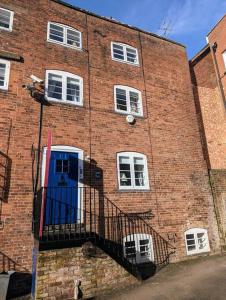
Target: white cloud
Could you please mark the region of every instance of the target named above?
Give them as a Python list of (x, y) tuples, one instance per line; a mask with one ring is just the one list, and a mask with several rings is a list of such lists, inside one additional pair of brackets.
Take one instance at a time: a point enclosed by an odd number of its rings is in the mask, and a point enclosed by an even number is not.
[(174, 0), (171, 5), (168, 11), (167, 15), (167, 19), (172, 21), (173, 26), (172, 31), (170, 35), (174, 35), (189, 34), (198, 30), (202, 30), (206, 28), (211, 28), (216, 22), (216, 20), (220, 19), (226, 11), (226, 0), (183, 0), (185, 1)]

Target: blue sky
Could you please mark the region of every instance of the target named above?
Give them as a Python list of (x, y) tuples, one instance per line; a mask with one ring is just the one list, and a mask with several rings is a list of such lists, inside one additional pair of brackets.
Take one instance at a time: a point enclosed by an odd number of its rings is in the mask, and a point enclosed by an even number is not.
[(163, 35), (163, 30), (159, 30), (167, 25), (171, 30), (167, 32), (167, 37), (183, 44), (187, 47), (188, 57), (191, 58), (206, 44), (205, 38), (207, 34), (216, 23), (226, 12), (226, 0), (64, 0), (64, 1), (76, 6), (89, 10), (103, 16), (112, 17), (117, 20), (157, 34)]

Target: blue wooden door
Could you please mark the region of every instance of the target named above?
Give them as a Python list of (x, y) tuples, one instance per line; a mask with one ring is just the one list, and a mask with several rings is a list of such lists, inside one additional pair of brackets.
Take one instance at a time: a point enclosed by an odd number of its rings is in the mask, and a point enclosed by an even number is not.
[(45, 225), (70, 224), (76, 223), (78, 212), (78, 153), (63, 152), (57, 151), (51, 151), (50, 168), (49, 172), (48, 185), (46, 196), (46, 206), (45, 221)]

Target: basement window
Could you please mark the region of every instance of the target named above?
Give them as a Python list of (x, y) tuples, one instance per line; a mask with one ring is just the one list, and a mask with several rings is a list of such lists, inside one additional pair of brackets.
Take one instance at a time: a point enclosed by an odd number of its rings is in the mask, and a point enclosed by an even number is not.
[(0, 59), (0, 90), (8, 90), (9, 79), (10, 67), (10, 62), (5, 60)]
[(143, 116), (142, 100), (140, 91), (130, 87), (118, 85), (114, 87), (115, 110), (117, 112), (123, 113), (126, 114), (130, 114), (138, 116)]
[(12, 31), (13, 24), (13, 20), (14, 12), (3, 8), (0, 8), (0, 30), (3, 30)]
[(55, 43), (72, 48), (77, 49), (82, 49), (82, 36), (81, 32), (71, 27), (62, 24), (50, 22), (48, 24), (47, 41)]
[(49, 70), (47, 71), (46, 72), (46, 96), (48, 100), (57, 102), (73, 104), (82, 106), (83, 104), (83, 79), (80, 77), (76, 75), (66, 72), (53, 70)]
[(114, 60), (123, 62), (135, 65), (139, 65), (138, 53), (137, 49), (125, 44), (112, 42), (111, 46), (112, 50), (112, 59)]
[(124, 257), (127, 259), (132, 263), (145, 263), (149, 262), (154, 261), (153, 240), (151, 235), (139, 233), (137, 234), (132, 234), (127, 236), (123, 238), (123, 243)]
[(117, 161), (118, 175), (119, 189), (122, 190), (142, 190), (149, 189), (149, 183), (147, 167), (147, 160), (145, 155), (139, 153), (133, 152), (122, 152), (117, 154)]
[(198, 228), (193, 228), (186, 231), (185, 234), (186, 247), (187, 255), (197, 254), (210, 251), (209, 243), (207, 231), (206, 229)]

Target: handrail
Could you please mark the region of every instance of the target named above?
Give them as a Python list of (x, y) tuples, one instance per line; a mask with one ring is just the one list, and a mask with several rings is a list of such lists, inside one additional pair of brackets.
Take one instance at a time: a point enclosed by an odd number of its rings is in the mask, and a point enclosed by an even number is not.
[[(91, 187), (78, 187), (74, 188), (62, 187), (48, 187), (39, 189), (37, 196), (37, 202), (34, 209), (34, 236), (42, 243), (72, 241), (82, 242), (91, 240), (109, 254), (129, 265), (134, 269), (141, 263), (149, 262), (150, 259), (157, 266), (166, 265), (169, 261), (169, 256), (173, 253), (170, 249), (175, 251), (175, 248), (144, 220), (140, 216), (133, 218), (128, 214), (124, 212), (105, 196), (102, 191)], [(44, 193), (46, 198), (44, 221), (42, 235), (39, 234), (40, 222), (41, 205)], [(147, 242), (147, 235), (151, 244), (142, 244)]]

